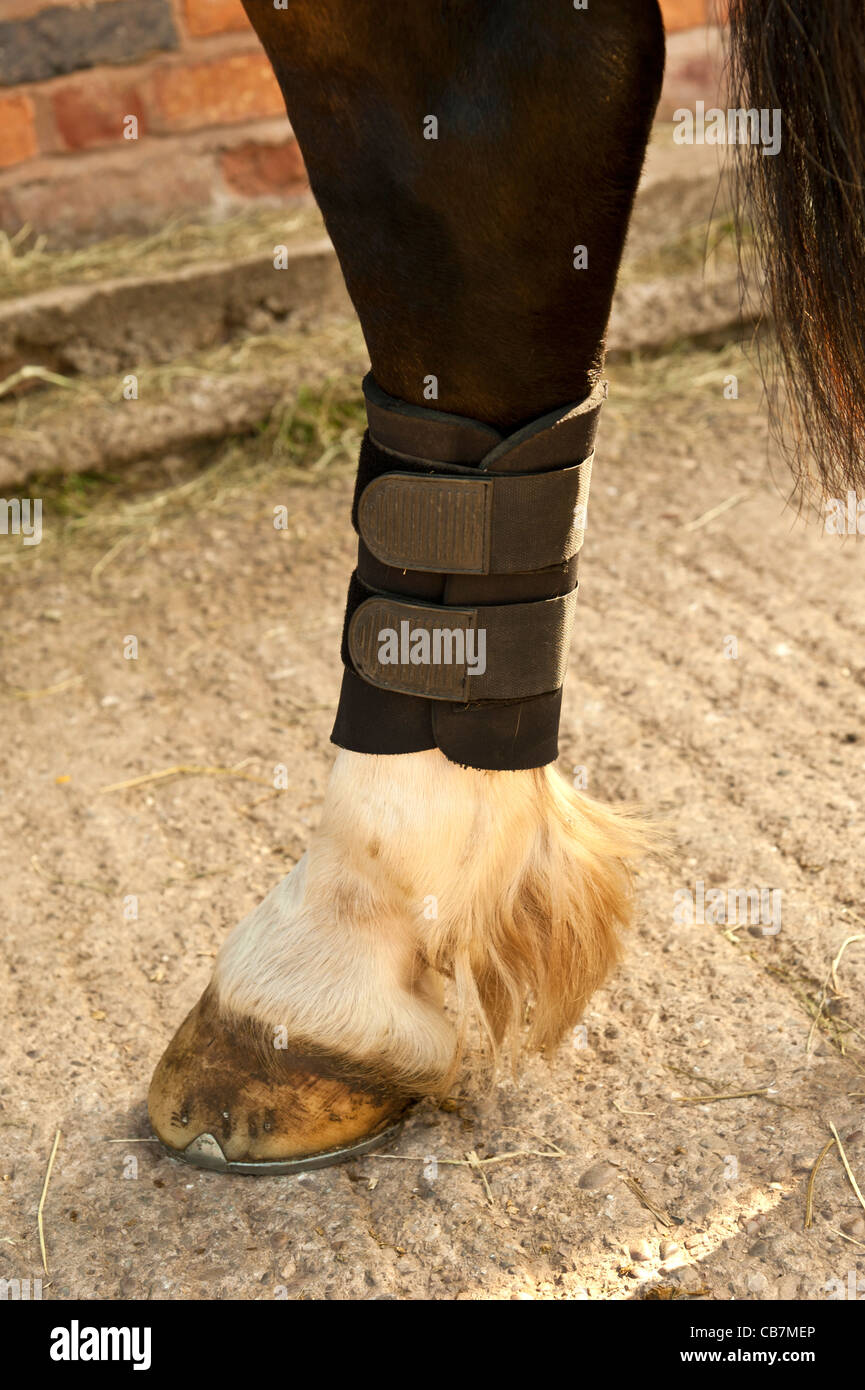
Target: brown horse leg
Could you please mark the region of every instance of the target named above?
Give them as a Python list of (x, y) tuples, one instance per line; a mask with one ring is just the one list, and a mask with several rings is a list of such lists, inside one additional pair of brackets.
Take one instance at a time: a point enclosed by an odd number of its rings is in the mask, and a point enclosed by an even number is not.
[[(602, 369), (604, 337), (618, 266), (663, 70), (663, 35), (656, 0), (614, 0), (579, 11), (569, 1), (385, 0), (292, 0), (281, 10), (267, 0), (245, 2), (273, 65), (367, 340), (376, 383), (401, 401), (424, 407), (430, 378), (439, 384), (435, 407), (508, 431), (590, 393)], [(460, 1030), (477, 1005), (494, 1046), (519, 1018), (527, 990), (536, 995), (537, 1040), (549, 1044), (572, 1022), (617, 955), (616, 923), (625, 917), (624, 863), (637, 840), (620, 818), (574, 795), (549, 767), (495, 773), (461, 767), (432, 749), (391, 757), (344, 751), (336, 762), (319, 829), (303, 862), (231, 936), (207, 993), (171, 1044), (154, 1078), (149, 1103), (155, 1130), (170, 1148), (200, 1163), (257, 1163), (327, 1158), (386, 1131), (412, 1094), (438, 1091), (453, 1072), (460, 1041), (443, 1014), (430, 963), (455, 978)]]

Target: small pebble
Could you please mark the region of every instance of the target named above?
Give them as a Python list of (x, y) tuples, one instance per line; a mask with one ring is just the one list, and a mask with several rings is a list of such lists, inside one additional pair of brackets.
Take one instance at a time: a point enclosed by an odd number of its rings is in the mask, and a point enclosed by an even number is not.
[(687, 1287), (693, 1287), (697, 1285), (701, 1282), (700, 1272), (691, 1265), (687, 1265), (682, 1268), (675, 1271), (670, 1275), (671, 1280)]
[(773, 1242), (768, 1239), (760, 1239), (748, 1250), (748, 1256), (766, 1256), (772, 1252)]
[(605, 1160), (593, 1165), (585, 1171), (579, 1180), (578, 1186), (583, 1189), (596, 1190), (607, 1187), (617, 1182), (618, 1178), (618, 1169)]
[(628, 1251), (631, 1259), (639, 1263), (651, 1261), (653, 1257), (653, 1253), (647, 1240), (643, 1239), (629, 1244)]
[(747, 1288), (749, 1292), (760, 1294), (764, 1294), (768, 1291), (769, 1285), (768, 1277), (761, 1273), (749, 1274), (747, 1281)]

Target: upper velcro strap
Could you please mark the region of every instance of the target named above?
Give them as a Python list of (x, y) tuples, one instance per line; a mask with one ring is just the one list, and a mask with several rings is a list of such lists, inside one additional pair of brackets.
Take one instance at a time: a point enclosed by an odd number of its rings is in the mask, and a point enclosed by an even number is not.
[(476, 420), (409, 404), (383, 392), (370, 373), (363, 382), (370, 434), (379, 447), (405, 458), (449, 464), (477, 464), (485, 471), (519, 473), (540, 472), (569, 465), (588, 456), (592, 451), (600, 412), (607, 395), (607, 383), (599, 380), (583, 401), (559, 407), (509, 435)]
[(563, 597), (529, 603), (459, 608), (409, 602), (377, 594), (361, 603), (352, 615), (348, 629), (348, 648), (355, 670), (369, 683), (387, 690), (438, 700), (467, 703), (524, 699), (558, 690), (564, 681), (577, 595), (575, 590)]
[(569, 560), (583, 545), (592, 460), (591, 456), (580, 463), (545, 473), (452, 475), (393, 472), (377, 477), (363, 490), (358, 507), (358, 526), (362, 540), (380, 563), (402, 569), (459, 574), (508, 574), (540, 570)]

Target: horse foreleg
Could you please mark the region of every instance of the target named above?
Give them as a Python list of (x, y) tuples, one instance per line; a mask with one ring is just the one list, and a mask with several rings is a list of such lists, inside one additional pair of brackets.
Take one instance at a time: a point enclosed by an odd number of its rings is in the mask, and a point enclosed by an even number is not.
[[(641, 848), (640, 826), (576, 794), (552, 768), (559, 692), (452, 709), (453, 730), (439, 733), (427, 699), (369, 686), (353, 657), (333, 738), (343, 747), (332, 772), (320, 825), (302, 862), (230, 936), (208, 990), (165, 1054), (151, 1088), (151, 1116), (162, 1140), (200, 1163), (285, 1161), (343, 1150), (385, 1131), (412, 1095), (440, 1092), (454, 1075), (469, 1022), (478, 1019), (493, 1051), (520, 1032), (527, 995), (533, 998), (532, 1042), (552, 1047), (571, 1025), (618, 955), (618, 929), (628, 916), (628, 860)], [(501, 440), (511, 450), (522, 426), (598, 394), (605, 325), (663, 68), (663, 33), (655, 0), (615, 0), (583, 10), (522, 0), (372, 3), (338, 0), (291, 0), (286, 10), (251, 0), (246, 6), (271, 59), (368, 343), (375, 386), (371, 388), (372, 466), (413, 467), (418, 455), (447, 467), (442, 434), (420, 449), (434, 407), (464, 475)], [(504, 604), (526, 593), (446, 581), (385, 563), (379, 588), (423, 600)], [(548, 600), (574, 589), (572, 558), (534, 574), (530, 598)], [(456, 1028), (441, 1009), (441, 975), (455, 982)]]

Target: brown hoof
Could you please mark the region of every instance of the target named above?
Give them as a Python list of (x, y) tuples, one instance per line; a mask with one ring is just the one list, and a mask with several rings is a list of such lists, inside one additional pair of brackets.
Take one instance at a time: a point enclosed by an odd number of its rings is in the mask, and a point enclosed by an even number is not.
[(202, 1167), (228, 1172), (275, 1175), (342, 1162), (385, 1143), (396, 1135), (411, 1099), (359, 1065), (308, 1049), (275, 1049), (264, 1028), (250, 1021), (223, 1017), (210, 987), (183, 1023), (156, 1068), (147, 1101), (154, 1132), (172, 1156)]

